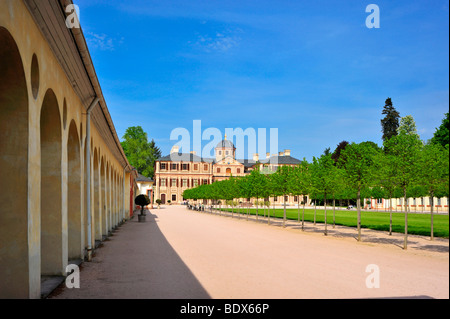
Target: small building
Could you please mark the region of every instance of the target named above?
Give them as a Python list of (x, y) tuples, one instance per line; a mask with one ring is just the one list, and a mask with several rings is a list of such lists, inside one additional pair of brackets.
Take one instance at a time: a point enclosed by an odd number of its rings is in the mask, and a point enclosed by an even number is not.
[(138, 173), (138, 176), (136, 180), (137, 185), (138, 189), (136, 195), (144, 194), (148, 196), (150, 199), (150, 208), (153, 208), (154, 198), (153, 199), (154, 189), (153, 191), (154, 185), (154, 180), (151, 178), (144, 176), (143, 175)]

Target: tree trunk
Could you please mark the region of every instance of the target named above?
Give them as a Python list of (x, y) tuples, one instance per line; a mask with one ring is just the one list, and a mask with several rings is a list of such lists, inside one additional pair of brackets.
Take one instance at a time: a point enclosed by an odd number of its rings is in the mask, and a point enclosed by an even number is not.
[(304, 221), (305, 207), (305, 200), (303, 205), (302, 220), (302, 230), (304, 230)]
[(314, 221), (313, 219), (314, 223), (312, 224), (316, 225), (316, 206), (317, 202), (315, 198), (314, 203)]
[(326, 207), (327, 209), (326, 197), (326, 193), (324, 193), (324, 216), (325, 228), (324, 235), (327, 236), (327, 212)]
[(238, 220), (240, 220), (240, 203), (238, 203)]
[(234, 209), (234, 205), (233, 204), (235, 203), (231, 202), (231, 216), (233, 219)]
[(258, 198), (256, 198), (256, 203), (255, 201), (256, 205), (256, 221), (258, 221)]
[(405, 251), (407, 249), (407, 245), (408, 229), (408, 215), (407, 200), (406, 185), (404, 188), (404, 196), (405, 214), (405, 226), (404, 243), (404, 247)]
[(358, 188), (357, 195), (357, 221), (358, 239), (356, 240), (361, 241), (361, 211), (360, 194), (360, 188)]
[(333, 197), (333, 228), (335, 228), (335, 200)]
[(431, 214), (430, 213), (431, 217), (431, 233), (430, 240), (432, 240), (434, 239), (434, 235), (433, 218), (433, 214), (434, 198), (434, 194), (433, 192), (429, 195), (431, 195), (430, 198)]
[(390, 198), (390, 202), (389, 206), (390, 205), (389, 209), (390, 213), (390, 222), (389, 235), (392, 235), (392, 198)]

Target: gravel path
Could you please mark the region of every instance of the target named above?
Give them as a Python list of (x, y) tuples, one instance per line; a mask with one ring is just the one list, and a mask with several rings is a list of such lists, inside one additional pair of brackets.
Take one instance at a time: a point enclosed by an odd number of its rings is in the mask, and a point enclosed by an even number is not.
[[(286, 228), (281, 228), (281, 221), (272, 219), (270, 227), (265, 219), (246, 221), (245, 216), (240, 218), (187, 210), (184, 206), (165, 206), (160, 209), (152, 210), (145, 223), (138, 223), (137, 217), (126, 222), (96, 251), (93, 262), (81, 264), (81, 289), (58, 288), (49, 298), (209, 298), (240, 299), (361, 298), (449, 298), (449, 239), (436, 239), (432, 241), (426, 237), (409, 235), (408, 251), (403, 250), (403, 235), (368, 230), (362, 229), (362, 242), (356, 242), (356, 229), (340, 226), (328, 226), (328, 236), (323, 236), (323, 225), (306, 223), (304, 232), (296, 221), (289, 221)], [(379, 288), (368, 288), (365, 281), (375, 276), (374, 268), (379, 270)], [(366, 273), (367, 266), (372, 270)]]

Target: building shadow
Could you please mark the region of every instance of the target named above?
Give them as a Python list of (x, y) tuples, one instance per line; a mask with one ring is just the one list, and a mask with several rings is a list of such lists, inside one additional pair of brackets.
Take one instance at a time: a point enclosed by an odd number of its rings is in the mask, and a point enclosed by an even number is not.
[(80, 289), (68, 289), (63, 284), (48, 297), (54, 299), (188, 299), (211, 299), (211, 297), (192, 272), (173, 248), (159, 228), (157, 215), (146, 211), (146, 222), (139, 222), (136, 216), (121, 225), (120, 232), (115, 232), (114, 236), (108, 238), (101, 247), (97, 249), (91, 262), (83, 262), (80, 273)]

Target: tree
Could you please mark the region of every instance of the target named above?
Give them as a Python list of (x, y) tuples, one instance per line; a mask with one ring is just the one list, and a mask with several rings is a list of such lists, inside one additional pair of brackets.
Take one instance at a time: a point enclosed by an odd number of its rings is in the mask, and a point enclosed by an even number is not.
[(309, 164), (305, 158), (301, 162), (301, 163), (294, 167), (289, 179), (289, 183), (290, 191), (293, 195), (298, 195), (298, 222), (300, 222), (300, 215), (299, 211), (301, 202), (303, 203), (302, 222), (302, 230), (304, 230), (304, 216), (306, 201), (303, 197), (302, 201), (300, 199), (300, 194), (304, 197), (309, 193), (310, 184), (311, 182), (309, 173)]
[(418, 171), (420, 176), (419, 181), (420, 186), (424, 187), (426, 192), (430, 199), (431, 213), (431, 241), (434, 237), (433, 228), (433, 217), (434, 197), (442, 197), (436, 194), (440, 193), (449, 182), (449, 151), (448, 146), (445, 148), (439, 144), (428, 144), (424, 146), (419, 158), (419, 167)]
[(393, 106), (391, 98), (386, 98), (385, 105), (382, 112), (385, 116), (381, 121), (382, 131), (383, 135), (381, 140), (386, 141), (392, 137), (397, 135), (397, 131), (399, 126), (399, 121), (400, 115)]
[(389, 235), (392, 235), (392, 198), (397, 198), (397, 186), (394, 180), (397, 173), (394, 166), (390, 162), (391, 158), (386, 156), (385, 152), (381, 152), (377, 154), (376, 162), (378, 163), (379, 167), (375, 175), (377, 185), (381, 186), (384, 191), (384, 198), (389, 200), (389, 214), (390, 218)]
[(319, 193), (323, 194), (324, 204), (324, 217), (325, 227), (324, 234), (327, 235), (327, 195), (333, 194), (338, 184), (338, 170), (333, 159), (331, 158), (331, 154), (326, 155), (322, 155), (319, 159), (313, 158), (313, 162), (311, 168), (311, 177), (313, 186)]
[(352, 143), (345, 148), (345, 149), (342, 153), (339, 161), (339, 165), (343, 170), (344, 182), (356, 192), (357, 206), (357, 219), (358, 241), (361, 241), (361, 191), (372, 185), (374, 173), (376, 172), (376, 163), (375, 159), (378, 151), (368, 143), (359, 143), (361, 144)]
[(443, 146), (449, 145), (449, 134), (450, 126), (449, 113), (445, 113), (444, 118), (439, 128), (436, 128), (436, 130), (431, 141), (432, 144), (439, 144)]
[(411, 115), (407, 115), (407, 116), (401, 118), (398, 130), (398, 134), (415, 135), (419, 136), (417, 130), (416, 125), (414, 119)]
[(289, 177), (292, 172), (292, 168), (288, 166), (280, 166), (282, 167), (278, 167), (277, 171), (273, 174), (273, 181), (275, 184), (275, 186), (283, 196), (284, 213), (283, 216), (283, 227), (286, 227), (286, 196), (290, 194), (289, 179), (291, 178)]
[(407, 198), (407, 189), (417, 181), (418, 177), (419, 165), (418, 167), (420, 150), (423, 145), (418, 136), (412, 135), (400, 134), (390, 139), (384, 143), (385, 149), (388, 151), (386, 155), (391, 166), (396, 173), (392, 178), (393, 183), (402, 189), (403, 193), (405, 208), (405, 226), (404, 249), (407, 249), (408, 223)]
[(145, 194), (139, 194), (135, 199), (135, 204), (140, 206), (141, 207), (141, 211), (140, 215), (143, 216), (144, 216), (144, 210), (145, 206), (149, 205), (150, 204), (150, 200), (148, 196)]
[(159, 148), (155, 144), (153, 140), (149, 144), (147, 135), (144, 131), (141, 126), (128, 127), (123, 137), (124, 140), (121, 143), (122, 147), (127, 158), (131, 165), (142, 175), (148, 177), (153, 178), (154, 174), (154, 163), (161, 155)]
[(332, 155), (332, 159), (337, 163), (341, 154), (341, 153), (349, 143), (349, 142), (345, 141), (340, 142), (337, 146), (335, 150)]
[(266, 178), (265, 180), (265, 175), (260, 173), (259, 168), (254, 168), (256, 169), (252, 170), (249, 176), (248, 180), (250, 189), (250, 193), (252, 198), (256, 198), (256, 218), (258, 221), (258, 214), (259, 216), (258, 207), (258, 199), (262, 196), (264, 192), (264, 188), (267, 187)]

